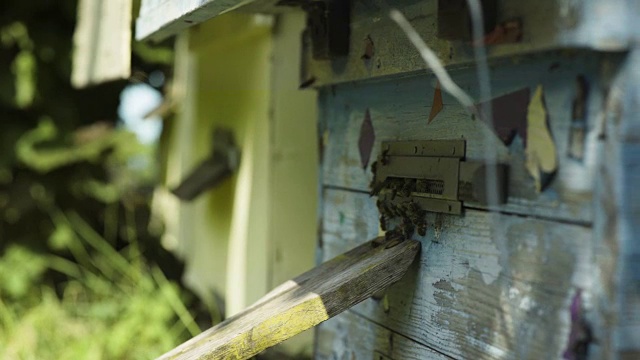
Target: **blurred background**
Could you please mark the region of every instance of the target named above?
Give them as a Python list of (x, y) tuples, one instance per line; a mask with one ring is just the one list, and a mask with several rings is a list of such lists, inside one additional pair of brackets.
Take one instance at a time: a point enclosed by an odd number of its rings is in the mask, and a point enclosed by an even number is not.
[(0, 359), (119, 358), (152, 358), (173, 347), (219, 319), (220, 314), (212, 314), (179, 282), (185, 266), (159, 244), (164, 225), (150, 213), (151, 194), (158, 181), (157, 151), (162, 124), (159, 120), (141, 121), (144, 115), (162, 102), (164, 81), (171, 73), (173, 50), (170, 42), (132, 52), (132, 78), (79, 89), (71, 87), (73, 41), (77, 15), (76, 1), (2, 1), (0, 10), (0, 255)]
[[(115, 8), (131, 14), (122, 28), (106, 26), (107, 32), (120, 35), (127, 55), (126, 75), (99, 81), (78, 74), (80, 68), (113, 68), (119, 65), (103, 56), (92, 40), (82, 40), (85, 32), (104, 31), (105, 8), (93, 9), (95, 18), (87, 20), (81, 1), (25, 0), (0, 2), (0, 359), (143, 359), (156, 357), (252, 303), (277, 284), (313, 266), (316, 228), (316, 166), (315, 94), (298, 92), (299, 34), (305, 25), (303, 14), (290, 14), (277, 21), (266, 15), (228, 14), (164, 41), (153, 43), (132, 41), (132, 32), (141, 1), (117, 1)], [(214, 186), (206, 181), (186, 201), (171, 193), (190, 177), (195, 180), (217, 143), (212, 132), (221, 127), (229, 131), (243, 160)], [(284, 345), (290, 357), (306, 357), (310, 352), (312, 335), (304, 334)]]

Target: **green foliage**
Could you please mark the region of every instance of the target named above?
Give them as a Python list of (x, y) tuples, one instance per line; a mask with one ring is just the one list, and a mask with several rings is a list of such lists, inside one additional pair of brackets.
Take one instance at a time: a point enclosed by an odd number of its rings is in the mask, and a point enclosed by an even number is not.
[[(146, 359), (158, 356), (200, 331), (187, 309), (185, 298), (178, 286), (167, 280), (159, 267), (146, 265), (134, 242), (124, 251), (117, 251), (75, 212), (64, 213), (53, 207), (50, 211), (56, 227), (49, 240), (51, 248), (60, 252), (67, 250), (74, 256), (72, 260), (53, 254), (39, 254), (19, 245), (11, 245), (0, 259), (0, 358), (18, 359)], [(59, 296), (52, 286), (43, 285), (47, 271), (62, 274), (68, 279), (58, 285)]]
[(3, 298), (6, 297), (13, 299), (20, 299), (26, 296), (28, 292), (39, 280), (46, 269), (46, 263), (43, 259), (36, 256), (26, 248), (18, 245), (12, 245), (7, 250), (0, 264), (0, 294)]
[(139, 42), (135, 41), (137, 42), (133, 42), (133, 52), (147, 63), (151, 64), (155, 64), (172, 65), (173, 63), (174, 55), (173, 50), (169, 48), (156, 46), (152, 46), (145, 42)]
[(39, 149), (39, 145), (56, 140), (60, 134), (52, 119), (46, 118), (41, 119), (37, 127), (25, 133), (16, 143), (16, 153), (19, 160), (24, 164), (41, 173), (46, 173), (57, 168), (71, 164), (85, 161), (96, 162), (102, 160), (101, 156), (108, 150), (114, 150), (106, 161), (117, 163), (123, 163), (134, 156), (145, 153), (142, 145), (138, 142), (134, 134), (126, 131), (111, 131), (107, 134), (90, 142), (73, 146)]
[(12, 71), (15, 76), (15, 101), (18, 108), (27, 108), (32, 104), (36, 93), (36, 60), (32, 51), (28, 50), (22, 50), (16, 57), (12, 65)]
[[(143, 247), (147, 255), (158, 249), (149, 246), (151, 236), (143, 229), (144, 215), (136, 219), (134, 211), (124, 222), (118, 214), (119, 208), (144, 209), (148, 208), (148, 199), (139, 186), (153, 184), (155, 174), (154, 147), (140, 144), (133, 134), (111, 127), (89, 130), (89, 139), (78, 136), (92, 122), (115, 119), (117, 98), (124, 84), (112, 83), (81, 91), (73, 90), (69, 84), (76, 1), (64, 2), (30, 1), (6, 2), (6, 16), (0, 27), (0, 108), (4, 117), (0, 134), (0, 293), (0, 359), (144, 359), (156, 357), (200, 331), (188, 310), (193, 300), (178, 285), (168, 281), (158, 267), (147, 262), (138, 248)], [(144, 46), (136, 46), (138, 65), (148, 73), (159, 66), (147, 67), (141, 59), (147, 59), (157, 64), (171, 64), (172, 51)]]
[(32, 104), (36, 93), (36, 59), (33, 52), (33, 43), (24, 24), (20, 22), (14, 22), (0, 30), (0, 44), (5, 48), (16, 46), (20, 49), (19, 53), (14, 59), (11, 68), (15, 81), (14, 85), (15, 89), (15, 103), (18, 108), (27, 108)]

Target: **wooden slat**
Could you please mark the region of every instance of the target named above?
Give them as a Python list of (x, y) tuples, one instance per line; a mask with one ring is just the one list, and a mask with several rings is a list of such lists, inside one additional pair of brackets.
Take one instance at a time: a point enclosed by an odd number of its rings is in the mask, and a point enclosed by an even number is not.
[(317, 330), (317, 346), (315, 350), (315, 360), (349, 359), (364, 359), (387, 360), (393, 359), (440, 360), (450, 358), (406, 337), (373, 323), (350, 311), (345, 312), (320, 325)]
[[(409, 271), (407, 276), (386, 291), (386, 300), (370, 299), (355, 307), (353, 311), (443, 354), (460, 359), (543, 359), (560, 358), (567, 345), (570, 322), (570, 304), (579, 287), (588, 298), (597, 270), (593, 260), (597, 250), (588, 227), (480, 211), (467, 210), (463, 216), (431, 214), (427, 216), (428, 228), (426, 236), (420, 239), (423, 244), (417, 271)], [(360, 239), (378, 233), (378, 222), (374, 199), (365, 194), (339, 190), (325, 190), (324, 229), (322, 240), (324, 256), (329, 257), (357, 244)], [(352, 344), (356, 335), (345, 335), (345, 342)], [(594, 329), (596, 338), (602, 335), (598, 329)]]
[(420, 248), (420, 242), (408, 240), (391, 247), (383, 245), (375, 246), (368, 242), (349, 251), (283, 284), (266, 295), (255, 304), (243, 312), (206, 331), (162, 356), (161, 359), (244, 359), (252, 357), (265, 349), (277, 344), (340, 313), (400, 279), (405, 273), (414, 259)]
[(78, 21), (74, 36), (73, 67), (71, 82), (74, 87), (79, 88), (99, 84), (104, 82), (129, 78), (131, 70), (131, 30), (132, 0), (83, 0), (78, 2)]
[[(304, 80), (314, 79), (314, 87), (409, 73), (426, 70), (426, 66), (404, 34), (388, 16), (391, 9), (396, 8), (402, 11), (446, 66), (467, 66), (473, 64), (473, 48), (467, 41), (450, 41), (437, 38), (437, 1), (394, 0), (390, 1), (357, 1), (353, 3), (350, 49), (349, 55), (345, 58), (338, 58), (331, 61), (316, 61), (311, 58), (311, 52), (307, 53), (307, 65)], [(596, 50), (619, 51), (629, 48), (638, 38), (640, 24), (626, 14), (637, 14), (640, 9), (640, 3), (635, 0), (604, 1), (600, 0), (582, 0), (569, 3), (563, 0), (540, 0), (534, 1), (498, 0), (498, 22), (516, 19), (522, 20), (522, 42), (488, 46), (488, 58), (496, 59), (527, 55), (553, 50), (571, 48), (588, 48)], [(374, 43), (374, 55), (368, 59), (362, 58), (369, 41)]]
[[(368, 108), (375, 133), (375, 142), (370, 163), (378, 155), (380, 143), (386, 140), (437, 140), (466, 139), (467, 159), (481, 161), (489, 149), (495, 149), (499, 160), (510, 165), (508, 202), (498, 209), (507, 212), (540, 216), (584, 223), (592, 221), (592, 188), (597, 147), (597, 125), (602, 97), (599, 81), (594, 75), (597, 71), (598, 56), (584, 53), (571, 56), (549, 55), (542, 59), (522, 60), (516, 63), (505, 63), (492, 68), (493, 97), (528, 87), (543, 86), (551, 133), (558, 149), (559, 165), (558, 173), (548, 189), (540, 194), (536, 193), (533, 180), (525, 169), (525, 152), (522, 139), (516, 138), (509, 147), (505, 146), (485, 123), (473, 120), (455, 100), (443, 92), (444, 108), (431, 123), (427, 122), (431, 107), (436, 80), (429, 74), (370, 83), (359, 83), (339, 85), (322, 90), (320, 102), (325, 139), (323, 161), (323, 181), (326, 186), (368, 191), (372, 174), (369, 169), (362, 170), (358, 141), (363, 120)], [(584, 74), (589, 81), (590, 89), (587, 107), (587, 133), (585, 143), (585, 160), (581, 162), (568, 157), (572, 104), (575, 93), (576, 76)], [(452, 78), (477, 99), (477, 81), (474, 69), (451, 70)], [(465, 206), (482, 207), (477, 204), (465, 203)]]
[(602, 129), (602, 150), (599, 163), (595, 199), (594, 239), (602, 248), (595, 260), (600, 270), (594, 280), (595, 289), (593, 295), (598, 310), (611, 316), (594, 319), (593, 327), (601, 329), (602, 334), (597, 338), (606, 353), (595, 358), (605, 358), (640, 359), (640, 242), (638, 238), (640, 231), (640, 192), (637, 187), (640, 182), (640, 123), (637, 118), (640, 111), (640, 48), (628, 53), (620, 62), (610, 58), (606, 63), (612, 82), (608, 98), (603, 109), (605, 123)]
[(242, 5), (252, 2), (252, 0), (143, 0), (142, 3), (139, 16), (136, 21), (136, 32), (135, 36), (137, 40), (161, 40), (169, 36), (177, 34), (179, 31), (212, 18), (218, 15), (232, 10)]

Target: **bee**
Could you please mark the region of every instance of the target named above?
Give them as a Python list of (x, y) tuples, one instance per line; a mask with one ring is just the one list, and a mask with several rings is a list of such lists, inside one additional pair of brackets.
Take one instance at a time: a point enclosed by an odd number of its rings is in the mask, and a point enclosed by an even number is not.
[(391, 204), (394, 215), (398, 217), (404, 217), (406, 216), (406, 212), (404, 210), (402, 206), (398, 206), (393, 204)]
[(399, 228), (401, 229), (402, 233), (402, 234), (406, 239), (410, 238), (413, 234), (415, 230), (414, 226), (410, 220), (408, 222), (406, 218), (405, 218), (402, 224)]
[(414, 179), (405, 178), (402, 187), (399, 192), (400, 192), (401, 196), (406, 197), (412, 196), (411, 195), (411, 193), (415, 190), (416, 182)]
[(393, 201), (399, 192), (402, 196), (402, 192), (404, 187), (404, 181), (403, 179), (393, 178), (389, 185), (389, 189), (391, 190), (391, 198)]
[(377, 165), (377, 161), (374, 161), (371, 165), (371, 172), (373, 175), (372, 179), (369, 185), (369, 188), (372, 189), (370, 195), (372, 196), (377, 194), (377, 192), (375, 193), (373, 193), (373, 191), (376, 187), (377, 181), (376, 183)]
[(386, 187), (387, 185), (387, 180), (386, 180), (383, 182), (375, 182), (375, 180), (374, 180), (371, 185), (370, 197), (371, 196), (379, 195), (380, 191)]
[(377, 202), (377, 206), (380, 214), (384, 216), (386, 217), (384, 218), (390, 218), (394, 217), (394, 214), (387, 205), (385, 201), (379, 200)]
[(417, 231), (420, 236), (424, 236), (426, 235), (427, 225), (426, 221), (424, 220), (418, 224), (417, 225)]
[(395, 229), (390, 230), (385, 233), (385, 240), (387, 241), (400, 240), (404, 240), (403, 236), (403, 232), (400, 229), (400, 227), (396, 227)]
[(388, 163), (388, 154), (389, 150), (387, 147), (382, 153), (380, 157), (380, 161), (382, 165), (387, 165)]
[(406, 215), (411, 221), (414, 225), (418, 225), (422, 220), (425, 216), (426, 212), (419, 207), (415, 202), (407, 202), (404, 206)]
[(386, 218), (384, 214), (381, 214), (379, 218), (380, 223), (380, 227), (382, 231), (387, 231), (387, 225)]

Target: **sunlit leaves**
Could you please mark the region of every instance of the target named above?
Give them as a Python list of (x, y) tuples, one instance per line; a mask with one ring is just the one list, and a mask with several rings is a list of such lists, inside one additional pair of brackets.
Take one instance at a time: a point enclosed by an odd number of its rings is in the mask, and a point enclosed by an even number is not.
[(36, 58), (34, 54), (33, 43), (30, 38), (27, 29), (23, 23), (19, 22), (14, 22), (0, 30), (0, 42), (5, 49), (16, 45), (20, 50), (11, 65), (11, 70), (14, 76), (15, 98), (15, 103), (18, 108), (24, 108), (28, 107), (33, 103), (36, 92), (36, 77), (37, 71)]
[(12, 245), (5, 252), (0, 263), (0, 294), (3, 297), (7, 296), (14, 299), (20, 299), (26, 296), (34, 285), (39, 282), (41, 276), (46, 269), (46, 262), (40, 257), (25, 247), (18, 245)]
[[(77, 214), (53, 210), (52, 219), (56, 228), (48, 243), (54, 248), (69, 248), (73, 257), (82, 256), (87, 258), (70, 261), (56, 255), (36, 253), (17, 245), (9, 247), (0, 261), (0, 358), (121, 359), (146, 359), (156, 357), (200, 331), (188, 311), (178, 286), (168, 281), (158, 267), (145, 265), (137, 252), (121, 252), (116, 250)], [(44, 283), (43, 275), (49, 269), (69, 277), (60, 286), (58, 295)]]

